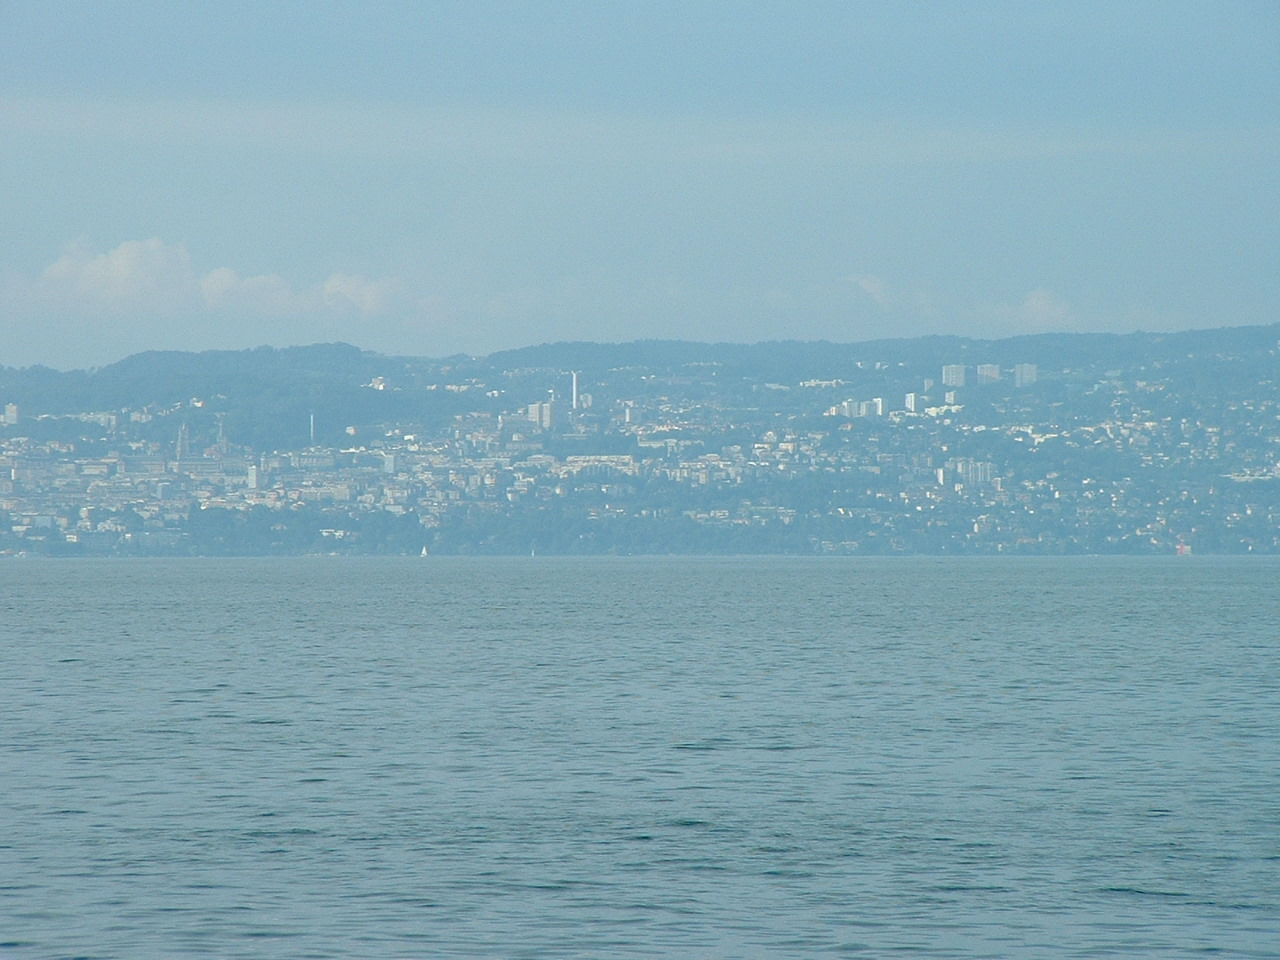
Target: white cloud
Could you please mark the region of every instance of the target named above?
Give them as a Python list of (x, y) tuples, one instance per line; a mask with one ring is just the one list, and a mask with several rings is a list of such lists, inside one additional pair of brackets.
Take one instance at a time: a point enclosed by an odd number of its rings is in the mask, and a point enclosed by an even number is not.
[(1015, 304), (998, 304), (980, 308), (977, 312), (977, 319), (986, 336), (1000, 337), (1053, 332), (1078, 331), (1084, 329), (1080, 318), (1066, 301), (1047, 289), (1037, 288), (1027, 293), (1021, 301)]
[(375, 316), (393, 309), (394, 287), (390, 282), (337, 271), (321, 283), (297, 287), (276, 273), (244, 276), (226, 266), (198, 272), (185, 245), (167, 243), (159, 238), (125, 241), (106, 253), (95, 253), (78, 243), (33, 278), (7, 276), (5, 300), (31, 308), (53, 308), (87, 316), (124, 315), (173, 316), (199, 314), (285, 317), (312, 314)]
[(295, 291), (285, 279), (276, 274), (242, 277), (233, 269), (222, 267), (209, 272), (200, 281), (203, 302), (211, 311), (253, 313), (268, 316), (287, 316), (303, 312), (320, 305), (309, 302), (306, 296)]
[(385, 312), (391, 298), (392, 286), (388, 281), (374, 281), (362, 276), (340, 273), (334, 273), (322, 284), (321, 288), (324, 304), (331, 308), (345, 311), (353, 309), (364, 317), (373, 316)]
[(1044, 332), (1068, 329), (1072, 321), (1072, 312), (1068, 304), (1046, 289), (1037, 289), (1028, 293), (1016, 311), (1015, 317), (1025, 328), (1025, 332)]
[(888, 282), (879, 276), (870, 274), (862, 274), (849, 277), (846, 283), (852, 283), (855, 299), (866, 298), (873, 302), (885, 315), (894, 319), (895, 325), (888, 332), (897, 335), (909, 335), (917, 333), (932, 332), (940, 313), (936, 298), (930, 291)]
[(886, 307), (892, 305), (887, 286), (883, 280), (873, 275), (861, 275), (853, 277), (853, 281), (858, 288), (879, 306)]
[(113, 313), (135, 310), (180, 310), (192, 304), (196, 281), (189, 254), (184, 246), (167, 244), (156, 238), (139, 241), (126, 241), (107, 253), (94, 254), (81, 246), (74, 246), (46, 268), (30, 289), (34, 299), (48, 301), (65, 308), (80, 306), (87, 310), (106, 310)]
[(198, 270), (186, 245), (155, 238), (126, 241), (103, 253), (79, 242), (34, 275), (0, 268), (0, 364), (21, 365), (36, 362), (61, 366), (101, 364), (144, 349), (243, 348), (269, 342), (279, 345), (353, 338), (352, 320), (373, 320), (399, 328), (419, 313), (393, 283), (341, 271), (312, 284), (296, 284), (276, 273), (243, 275), (227, 266)]

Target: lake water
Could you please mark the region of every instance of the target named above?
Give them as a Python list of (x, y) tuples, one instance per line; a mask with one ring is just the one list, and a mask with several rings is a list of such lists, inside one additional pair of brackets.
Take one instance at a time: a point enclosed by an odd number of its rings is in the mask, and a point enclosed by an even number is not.
[(444, 958), (1173, 957), (1280, 957), (1280, 563), (1252, 560), (781, 560), (319, 559), (298, 560), (10, 561), (0, 566), (0, 957)]

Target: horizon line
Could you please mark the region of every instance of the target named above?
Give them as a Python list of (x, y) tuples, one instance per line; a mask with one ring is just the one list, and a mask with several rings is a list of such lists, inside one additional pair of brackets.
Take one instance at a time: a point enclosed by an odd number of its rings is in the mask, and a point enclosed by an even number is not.
[(1052, 338), (1083, 338), (1116, 339), (1131, 337), (1163, 337), (1234, 330), (1262, 330), (1280, 326), (1280, 320), (1269, 323), (1230, 324), (1214, 327), (1192, 327), (1176, 330), (1135, 330), (1126, 332), (1065, 330), (1059, 331), (1041, 331), (990, 338), (954, 334), (934, 333), (900, 337), (882, 337), (863, 340), (837, 341), (826, 338), (802, 339), (798, 338), (766, 339), (749, 341), (701, 340), (657, 337), (626, 340), (563, 340), (545, 341), (500, 349), (482, 354), (456, 353), (439, 356), (423, 354), (391, 353), (368, 349), (343, 340), (278, 345), (262, 344), (247, 347), (194, 349), (162, 348), (140, 350), (105, 364), (79, 367), (57, 367), (42, 363), (14, 366), (0, 363), (0, 370), (52, 370), (59, 373), (93, 373), (137, 357), (153, 354), (192, 355), (247, 353), (266, 350), (278, 352), (326, 347), (348, 347), (362, 354), (394, 359), (444, 361), (461, 358), (478, 361), (510, 353), (558, 347), (625, 347), (646, 344), (681, 345), (697, 347), (760, 347), (786, 344), (803, 345), (826, 345), (844, 347), (871, 346), (927, 341), (948, 340), (971, 343), (992, 344)]

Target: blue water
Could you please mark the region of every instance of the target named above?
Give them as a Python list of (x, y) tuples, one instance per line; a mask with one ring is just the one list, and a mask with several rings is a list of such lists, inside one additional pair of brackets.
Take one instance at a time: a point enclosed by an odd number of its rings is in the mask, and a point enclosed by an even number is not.
[(1280, 957), (1280, 563), (1243, 560), (538, 560), (6, 561), (0, 577), (0, 957), (309, 957), (682, 958), (723, 957)]

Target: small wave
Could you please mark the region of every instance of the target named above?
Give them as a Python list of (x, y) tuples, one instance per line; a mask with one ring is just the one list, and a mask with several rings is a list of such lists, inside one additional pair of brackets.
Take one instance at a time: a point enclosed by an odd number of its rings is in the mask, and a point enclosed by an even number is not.
[(1154, 890), (1128, 886), (1112, 886), (1101, 888), (1101, 892), (1165, 898), (1189, 898), (1191, 894), (1184, 892)]

